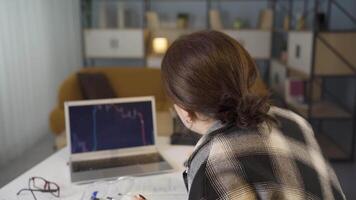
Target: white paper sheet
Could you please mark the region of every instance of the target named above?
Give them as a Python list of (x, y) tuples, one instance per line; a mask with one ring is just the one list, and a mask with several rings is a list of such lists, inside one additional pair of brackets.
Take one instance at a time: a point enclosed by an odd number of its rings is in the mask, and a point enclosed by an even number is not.
[(149, 200), (187, 200), (187, 192), (182, 178), (181, 173), (170, 173), (168, 174), (163, 174), (151, 176), (137, 177), (129, 177), (121, 179), (117, 181), (109, 182), (100, 182), (89, 185), (86, 189), (83, 195), (82, 200), (89, 200), (93, 192), (97, 191), (97, 197), (104, 198), (108, 197), (112, 197), (118, 200), (131, 200), (134, 195), (140, 194), (144, 196)]

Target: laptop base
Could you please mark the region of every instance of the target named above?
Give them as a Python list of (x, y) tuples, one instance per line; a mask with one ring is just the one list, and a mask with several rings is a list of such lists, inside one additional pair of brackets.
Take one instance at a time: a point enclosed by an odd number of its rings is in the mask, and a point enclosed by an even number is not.
[(168, 162), (164, 161), (162, 162), (137, 165), (121, 167), (101, 169), (99, 170), (93, 170), (77, 172), (71, 172), (71, 181), (75, 183), (82, 184), (93, 182), (99, 180), (113, 180), (119, 177), (126, 176), (138, 176), (158, 174), (165, 173), (173, 171), (172, 166)]

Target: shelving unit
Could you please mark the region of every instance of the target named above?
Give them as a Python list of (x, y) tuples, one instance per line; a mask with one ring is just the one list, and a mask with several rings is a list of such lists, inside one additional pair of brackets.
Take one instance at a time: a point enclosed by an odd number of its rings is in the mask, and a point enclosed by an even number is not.
[[(151, 42), (153, 38), (162, 37), (167, 38), (169, 44), (182, 35), (191, 33), (196, 31), (210, 29), (210, 22), (209, 11), (213, 9), (222, 10), (228, 16), (236, 15), (227, 12), (232, 12), (229, 6), (225, 8), (219, 4), (240, 3), (248, 5), (252, 1), (238, 0), (155, 0), (81, 0), (82, 8), (83, 44), (84, 66), (96, 66), (96, 59), (114, 59), (118, 60), (122, 59), (141, 60), (144, 66), (157, 67), (150, 64), (159, 65), (162, 56), (152, 53)], [(240, 41), (256, 60), (268, 62), (271, 55), (271, 30), (256, 29), (257, 24), (247, 28), (233, 29), (231, 24), (226, 24), (220, 31), (225, 32)], [(120, 21), (120, 17), (124, 16), (126, 8), (134, 11), (137, 15), (135, 25), (123, 26), (127, 22)], [(155, 12), (160, 25), (157, 29), (148, 26), (146, 13), (151, 11)], [(175, 18), (179, 14), (186, 14), (190, 17), (188, 27), (177, 28)], [(121, 52), (141, 41), (133, 55)], [(270, 8), (270, 0), (259, 0), (256, 2), (265, 2), (260, 5), (261, 9)], [(128, 30), (140, 32), (134, 34), (128, 39), (120, 36)], [(87, 37), (94, 35), (93, 32), (102, 34), (97, 34), (95, 40), (100, 41), (101, 47), (97, 42), (93, 41), (93, 37)], [(105, 16), (109, 16), (114, 19), (108, 20)], [(184, 6), (178, 7), (182, 4), (190, 6)], [(255, 44), (260, 45), (257, 49)], [(111, 8), (107, 9), (109, 3)], [(106, 8), (107, 13), (103, 12)], [(111, 32), (106, 34), (103, 32)], [(112, 52), (108, 52), (111, 48)], [(258, 9), (257, 13), (261, 12)], [(132, 42), (131, 46), (128, 45)]]
[(348, 119), (352, 117), (352, 115), (348, 112), (339, 107), (335, 104), (329, 101), (326, 100), (324, 101), (315, 102), (312, 107), (309, 116), (309, 105), (303, 105), (297, 104), (289, 103), (287, 104), (299, 113), (299, 114), (305, 118), (318, 119)]
[[(309, 15), (310, 19), (306, 29), (298, 30), (294, 29), (297, 22), (293, 20), (293, 1), (275, 0), (273, 4), (275, 15), (273, 31), (273, 42), (274, 46), (270, 72), (270, 85), (276, 96), (285, 106), (296, 112), (308, 120), (312, 125), (314, 129), (316, 137), (324, 153), (330, 160), (337, 161), (354, 161), (356, 126), (356, 58), (353, 53), (356, 52), (356, 19), (349, 13), (336, 0), (328, 0), (326, 3), (326, 19), (331, 20), (331, 13), (333, 6), (341, 10), (349, 18), (355, 23), (352, 29), (346, 28), (343, 30), (331, 30), (328, 23), (321, 25), (317, 20), (321, 5), (319, 0), (307, 1), (297, 1), (309, 5), (303, 5), (303, 13)], [(343, 98), (336, 95), (327, 87), (329, 79), (335, 80), (335, 78), (350, 78), (349, 88), (354, 88), (351, 94), (345, 91), (352, 101), (346, 102)], [(304, 102), (290, 101), (284, 84), (289, 79), (297, 79), (304, 84)], [(341, 138), (345, 130), (327, 130), (324, 126), (330, 122), (339, 123), (350, 122), (349, 130), (350, 138)], [(277, 17), (284, 17), (288, 15), (290, 26), (288, 30), (280, 27), (282, 21)], [(277, 13), (277, 7), (279, 3), (283, 4), (285, 14)], [(340, 140), (346, 140), (350, 148), (344, 146), (345, 142), (340, 142)], [(312, 2), (312, 6), (308, 3)]]

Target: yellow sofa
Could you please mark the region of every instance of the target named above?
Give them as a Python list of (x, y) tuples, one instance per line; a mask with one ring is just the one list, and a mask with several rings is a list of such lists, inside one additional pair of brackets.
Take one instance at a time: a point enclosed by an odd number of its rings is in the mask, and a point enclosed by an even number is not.
[[(140, 67), (99, 67), (93, 68), (84, 68), (73, 74), (71, 74), (68, 78), (64, 80), (59, 89), (58, 98), (58, 102), (57, 104), (50, 114), (50, 117), (49, 121), (51, 130), (56, 136), (56, 143), (57, 148), (65, 146), (65, 134), (63, 134), (65, 129), (64, 110), (64, 101), (81, 100), (83, 99), (76, 75), (78, 72), (83, 73), (102, 73), (106, 75), (116, 94), (120, 97), (149, 96), (155, 96), (157, 113), (157, 134), (162, 136), (163, 135), (167, 136), (171, 134), (173, 130), (173, 125), (169, 110), (171, 104), (165, 94), (161, 82), (160, 69), (156, 69)], [(257, 92), (264, 95), (267, 91), (263, 82), (259, 78), (254, 87)]]
[(155, 69), (139, 67), (109, 67), (111, 68), (103, 67), (96, 68), (84, 68), (66, 78), (60, 86), (58, 96), (58, 102), (57, 104), (50, 114), (50, 118), (49, 121), (51, 130), (56, 135), (58, 135), (65, 131), (64, 108), (64, 101), (81, 100), (83, 99), (78, 82), (76, 74), (79, 72), (82, 73), (102, 73), (106, 75), (112, 87), (118, 96), (119, 97), (150, 96), (155, 96), (156, 104), (156, 108), (159, 113), (167, 113), (169, 110), (170, 104), (167, 97), (165, 95), (161, 82), (160, 71), (159, 69)]

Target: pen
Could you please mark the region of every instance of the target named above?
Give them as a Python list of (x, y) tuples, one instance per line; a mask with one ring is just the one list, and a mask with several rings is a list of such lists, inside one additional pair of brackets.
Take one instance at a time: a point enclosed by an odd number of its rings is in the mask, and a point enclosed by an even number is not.
[(130, 194), (126, 194), (118, 193), (118, 196), (124, 197), (123, 196), (135, 197), (139, 197), (145, 200), (147, 199), (142, 195), (140, 194), (134, 195)]
[(90, 199), (91, 200), (97, 200), (97, 197), (96, 197), (98, 193), (98, 191), (94, 191), (91, 196)]
[(91, 200), (117, 200), (115, 198), (111, 197), (100, 198), (94, 197), (96, 198), (91, 198)]
[(91, 198), (89, 199), (92, 200), (115, 200), (115, 198), (111, 197), (99, 198), (97, 197), (98, 191), (94, 191), (92, 194)]
[[(117, 200), (113, 197), (110, 197), (98, 198), (97, 195), (98, 192), (97, 191), (93, 192), (93, 193), (90, 199), (91, 200)], [(122, 197), (124, 196), (135, 197), (137, 196), (145, 200), (147, 199), (142, 195), (140, 194), (136, 195), (126, 194), (119, 193), (118, 196)]]

